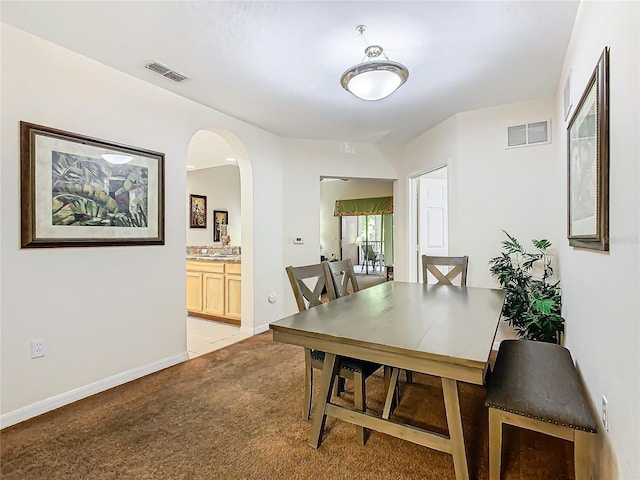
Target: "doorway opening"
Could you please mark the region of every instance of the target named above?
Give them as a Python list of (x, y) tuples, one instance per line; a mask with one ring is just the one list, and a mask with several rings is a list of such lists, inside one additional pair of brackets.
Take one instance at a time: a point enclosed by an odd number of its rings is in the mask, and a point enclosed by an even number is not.
[(416, 280), (431, 284), (432, 279), (422, 279), (422, 255), (437, 256), (448, 256), (448, 199), (447, 176), (447, 166), (443, 166), (413, 178), (414, 186), (416, 220), (415, 218), (416, 246), (415, 268), (416, 272)]
[[(250, 221), (251, 197), (245, 190), (251, 189), (251, 172), (245, 149), (234, 135), (227, 131), (209, 129), (196, 131), (189, 144), (186, 163), (186, 203), (188, 208), (186, 231), (186, 282), (187, 348), (190, 358), (221, 348), (251, 335), (253, 319), (252, 310), (252, 258), (250, 245), (253, 240), (242, 233), (253, 229), (247, 227), (247, 215)], [(193, 226), (190, 209), (192, 195), (197, 196), (206, 205), (204, 225)], [(224, 233), (220, 223), (224, 216)]]
[(320, 260), (342, 259), (350, 259), (356, 274), (382, 277), (386, 275), (387, 267), (393, 265), (393, 208), (394, 180), (357, 178), (333, 177), (321, 176), (320, 183)]
[(354, 266), (355, 274), (374, 275), (384, 275), (386, 265), (392, 264), (393, 236), (393, 214), (376, 214), (378, 215), (341, 216), (340, 233), (341, 259), (349, 258)]

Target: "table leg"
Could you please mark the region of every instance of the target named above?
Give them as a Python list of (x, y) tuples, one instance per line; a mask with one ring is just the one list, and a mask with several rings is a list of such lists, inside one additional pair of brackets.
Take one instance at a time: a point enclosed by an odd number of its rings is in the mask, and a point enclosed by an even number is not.
[(469, 476), (461, 418), (458, 392), (457, 381), (452, 379), (442, 378), (443, 389), (446, 414), (450, 439), (452, 446), (451, 450), (453, 455), (454, 467), (457, 480), (469, 480)]
[(313, 422), (309, 440), (309, 444), (314, 448), (319, 448), (326, 418), (326, 406), (331, 398), (331, 392), (333, 383), (338, 372), (339, 363), (337, 362), (336, 355), (326, 352), (324, 360), (322, 378), (318, 395), (316, 409), (314, 413)]
[[(355, 409), (364, 412), (366, 411), (365, 378), (361, 373), (354, 372), (353, 386), (354, 392), (354, 403)], [(356, 437), (357, 443), (361, 446), (365, 445), (368, 432), (361, 425), (356, 425)]]

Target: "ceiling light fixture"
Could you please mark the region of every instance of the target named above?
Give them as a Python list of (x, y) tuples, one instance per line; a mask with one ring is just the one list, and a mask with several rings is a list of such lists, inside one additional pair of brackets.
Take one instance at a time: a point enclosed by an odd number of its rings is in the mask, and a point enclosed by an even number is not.
[(108, 162), (112, 164), (125, 164), (130, 162), (133, 158), (134, 157), (126, 155), (120, 154), (101, 154), (101, 157)]
[[(390, 95), (408, 80), (409, 72), (407, 67), (400, 63), (389, 60), (383, 48), (377, 45), (370, 45), (365, 50), (365, 56), (362, 62), (346, 70), (341, 77), (340, 82), (343, 88), (359, 98), (366, 100), (380, 100)], [(367, 28), (363, 25), (358, 25), (356, 29), (361, 36)]]

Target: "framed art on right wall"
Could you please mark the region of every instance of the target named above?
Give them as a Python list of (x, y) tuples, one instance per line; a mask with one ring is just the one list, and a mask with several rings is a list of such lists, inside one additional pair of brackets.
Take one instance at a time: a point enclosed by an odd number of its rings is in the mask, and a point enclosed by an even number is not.
[(605, 47), (583, 94), (572, 116), (567, 129), (568, 195), (568, 239), (571, 246), (580, 248), (604, 251), (609, 251), (609, 49)]

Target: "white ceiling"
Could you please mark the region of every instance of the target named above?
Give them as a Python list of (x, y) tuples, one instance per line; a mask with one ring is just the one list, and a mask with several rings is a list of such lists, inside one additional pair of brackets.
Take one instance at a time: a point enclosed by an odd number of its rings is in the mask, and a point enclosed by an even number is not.
[[(2, 0), (1, 20), (144, 80), (285, 137), (376, 143), (404, 143), (458, 112), (546, 96), (554, 95), (577, 9), (578, 1), (241, 1), (141, 1), (16, 2)], [(361, 61), (367, 44), (381, 44), (390, 59), (405, 64), (411, 72), (407, 83), (391, 96), (376, 102), (366, 102), (353, 96), (340, 87), (339, 78), (346, 69)], [(177, 85), (143, 67), (155, 59), (193, 78)], [(360, 23), (368, 26), (363, 39), (354, 28)]]

